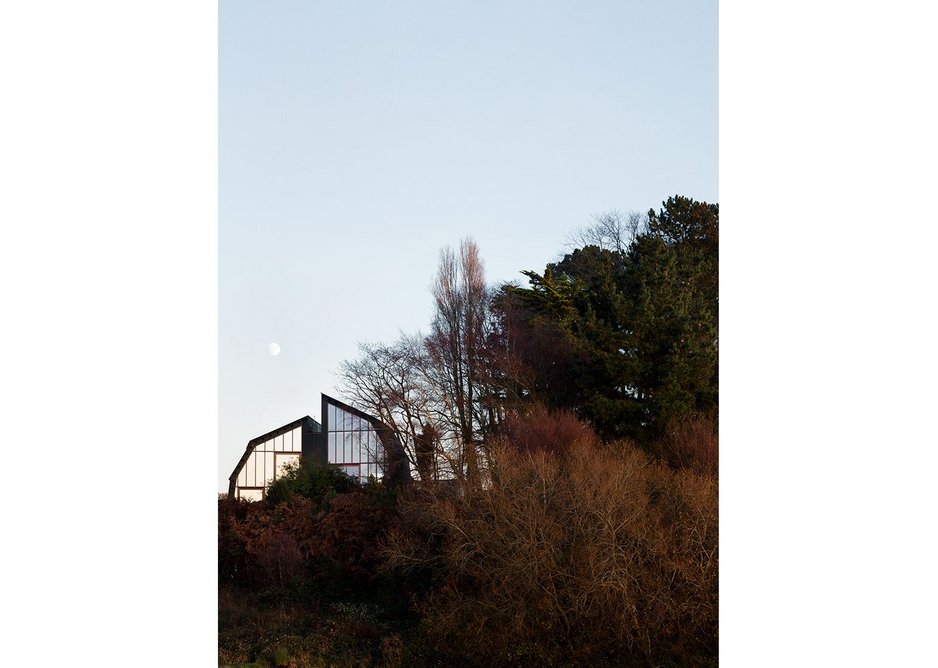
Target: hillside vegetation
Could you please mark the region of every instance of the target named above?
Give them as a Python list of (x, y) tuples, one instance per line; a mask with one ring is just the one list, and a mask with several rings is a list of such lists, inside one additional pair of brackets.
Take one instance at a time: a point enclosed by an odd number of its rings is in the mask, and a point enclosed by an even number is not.
[(398, 342), (363, 344), (358, 358), (341, 365), (343, 396), (391, 426), (405, 449), (417, 481), (405, 487), (351, 480), (338, 470), (303, 464), (270, 486), (264, 502), (219, 501), (219, 662), (225, 665), (364, 666), (716, 666), (718, 638), (718, 206), (675, 196), (645, 215), (609, 213), (574, 235), (572, 251), (542, 271), (525, 271), (529, 285), (486, 285), (479, 249), (470, 240), (441, 253), (430, 333), (402, 336)]

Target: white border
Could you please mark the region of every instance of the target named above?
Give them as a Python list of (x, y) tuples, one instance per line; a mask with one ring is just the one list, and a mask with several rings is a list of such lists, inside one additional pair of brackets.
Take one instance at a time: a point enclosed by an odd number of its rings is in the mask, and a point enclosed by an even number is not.
[(0, 18), (0, 189), (2, 312), (3, 440), (8, 449), (4, 553), (5, 664), (214, 665), (217, 661), (216, 637), (217, 281), (217, 20), (215, 2), (90, 2), (5, 3)]

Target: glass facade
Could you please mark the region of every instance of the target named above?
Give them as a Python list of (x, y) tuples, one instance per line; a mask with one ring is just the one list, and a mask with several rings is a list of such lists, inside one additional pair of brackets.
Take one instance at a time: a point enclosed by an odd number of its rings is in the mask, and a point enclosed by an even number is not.
[(229, 480), (229, 494), (237, 498), (262, 501), (267, 486), (281, 475), (286, 467), (297, 464), (304, 456), (320, 463), (334, 465), (353, 477), (363, 481), (370, 477), (381, 478), (385, 471), (385, 445), (382, 441), (383, 430), (388, 429), (380, 421), (322, 394), (322, 426), (308, 416), (251, 441)]
[(237, 497), (253, 500), (263, 499), (264, 490), (283, 470), (284, 466), (298, 461), (302, 453), (302, 428), (298, 426), (291, 430), (268, 439), (256, 445), (238, 474), (236, 485)]
[(325, 408), (326, 444), (329, 463), (338, 466), (350, 476), (365, 480), (369, 477), (380, 478), (383, 472), (381, 465), (383, 457), (383, 448), (377, 431), (371, 421), (349, 411), (327, 400), (324, 404)]

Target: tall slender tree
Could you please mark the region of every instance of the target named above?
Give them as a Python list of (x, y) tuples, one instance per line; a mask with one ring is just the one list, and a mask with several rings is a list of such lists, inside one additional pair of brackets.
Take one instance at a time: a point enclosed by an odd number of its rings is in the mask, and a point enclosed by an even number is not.
[(441, 416), (456, 439), (458, 474), (464, 473), (470, 481), (478, 481), (480, 475), (479, 446), (490, 419), (483, 407), (484, 395), (486, 326), (490, 297), (485, 281), (483, 264), (476, 244), (470, 239), (463, 239), (457, 252), (448, 246), (441, 251), (437, 277), (432, 289), (435, 302), (435, 311), (430, 334), (425, 341), (434, 372), (432, 376), (442, 402)]

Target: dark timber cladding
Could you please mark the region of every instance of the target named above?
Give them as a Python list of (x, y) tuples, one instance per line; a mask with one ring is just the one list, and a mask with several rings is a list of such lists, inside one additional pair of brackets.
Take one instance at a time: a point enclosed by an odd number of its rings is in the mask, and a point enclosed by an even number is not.
[(275, 480), (284, 465), (303, 459), (336, 466), (351, 476), (363, 480), (370, 477), (383, 478), (391, 484), (401, 484), (412, 480), (405, 451), (393, 429), (376, 418), (323, 393), (321, 408), (322, 425), (306, 416), (248, 441), (245, 451), (229, 479), (229, 497), (262, 499), (267, 485)]

